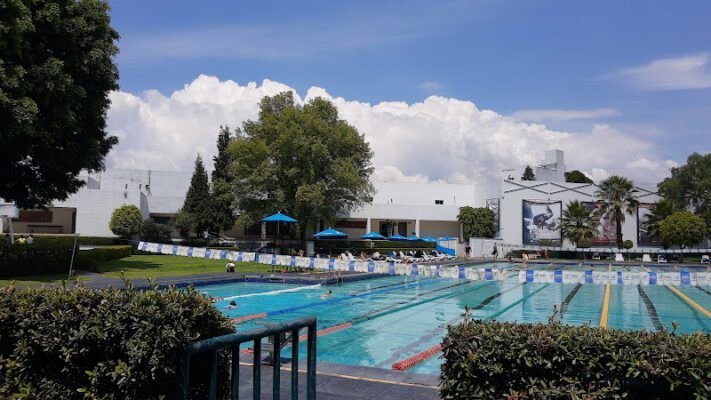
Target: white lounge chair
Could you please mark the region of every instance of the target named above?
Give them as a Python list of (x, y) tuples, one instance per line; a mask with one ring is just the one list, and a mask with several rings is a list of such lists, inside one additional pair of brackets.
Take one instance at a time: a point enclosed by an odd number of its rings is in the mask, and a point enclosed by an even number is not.
[(711, 257), (710, 259), (709, 255), (702, 255), (701, 260), (701, 264), (711, 264)]
[(657, 263), (667, 263), (667, 259), (665, 255), (661, 254), (657, 256)]
[(651, 256), (648, 254), (643, 254), (642, 258), (642, 262), (651, 263), (652, 261)]
[(620, 253), (616, 253), (615, 256), (615, 262), (623, 262), (625, 261), (623, 255)]
[(599, 252), (594, 252), (592, 258), (592, 260), (601, 260), (601, 257)]

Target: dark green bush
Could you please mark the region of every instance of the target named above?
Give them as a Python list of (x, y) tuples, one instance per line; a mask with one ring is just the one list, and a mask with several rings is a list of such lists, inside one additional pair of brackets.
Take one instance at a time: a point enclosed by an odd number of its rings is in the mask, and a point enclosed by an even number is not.
[[(126, 241), (119, 238), (111, 237), (80, 236), (77, 239), (77, 245), (115, 245), (126, 244)], [(38, 234), (33, 234), (35, 240), (34, 244), (59, 243), (69, 245), (73, 245), (75, 240), (75, 235), (60, 235)]]
[[(181, 291), (176, 289), (139, 291), (110, 289), (102, 290), (52, 288), (21, 290), (3, 287), (0, 291), (0, 398), (48, 399), (154, 399), (173, 396), (176, 373), (180, 352), (188, 343), (233, 332), (231, 324), (211, 303), (209, 298), (192, 289)], [(206, 360), (197, 358), (192, 361), (192, 383), (197, 393), (195, 398), (205, 398)], [(227, 358), (220, 358), (221, 383), (227, 384)]]
[(132, 246), (126, 245), (120, 245), (116, 246), (100, 247), (88, 250), (81, 250), (77, 253), (76, 268), (78, 269), (92, 271), (96, 272), (100, 264), (107, 261), (124, 258), (130, 256), (132, 253)]
[(45, 274), (68, 273), (73, 249), (72, 244), (68, 245), (60, 241), (36, 242), (31, 244), (0, 245), (0, 277), (5, 277), (40, 274)]
[(141, 231), (141, 240), (150, 242), (159, 243), (171, 243), (172, 228), (170, 226), (156, 223), (153, 219), (150, 218), (143, 221)]
[(441, 372), (441, 394), (444, 399), (608, 399), (616, 398), (639, 399), (707, 399), (711, 394), (711, 335), (699, 333), (679, 336), (669, 332), (603, 330), (586, 326), (574, 327), (557, 324), (524, 324), (477, 321), (450, 327), (443, 343), (444, 361)]

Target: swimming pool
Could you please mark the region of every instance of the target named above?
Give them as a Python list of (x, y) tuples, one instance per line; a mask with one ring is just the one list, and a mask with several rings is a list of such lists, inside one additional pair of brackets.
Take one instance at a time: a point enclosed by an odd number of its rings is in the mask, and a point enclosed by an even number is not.
[[(520, 283), (514, 265), (499, 263), (482, 266), (512, 270), (503, 281), (470, 281), (439, 278), (394, 276), (345, 283), (340, 286), (298, 286), (285, 284), (251, 283), (244, 282), (200, 287), (201, 291), (213, 297), (225, 298), (215, 304), (229, 318), (252, 316), (257, 318), (236, 324), (239, 331), (257, 328), (261, 322), (281, 322), (308, 315), (317, 315), (319, 330), (335, 326), (335, 332), (318, 337), (318, 361), (390, 369), (394, 363), (426, 350), (441, 342), (447, 325), (460, 322), (465, 304), (471, 306), (473, 318), (526, 322), (545, 322), (551, 319), (572, 325), (588, 324), (598, 327), (602, 313), (605, 285), (589, 284)], [(697, 331), (711, 332), (711, 320), (666, 286), (610, 285), (608, 327), (618, 329), (671, 329), (673, 320), (678, 323), (677, 333), (689, 333)], [(711, 294), (706, 287), (676, 286), (675, 289), (704, 308), (711, 309)], [(441, 361), (435, 356), (408, 370), (417, 373), (438, 374)], [(586, 268), (590, 267), (538, 265), (534, 268)], [(230, 299), (238, 302), (236, 310), (227, 308)], [(334, 291), (330, 297), (322, 298), (327, 289)]]

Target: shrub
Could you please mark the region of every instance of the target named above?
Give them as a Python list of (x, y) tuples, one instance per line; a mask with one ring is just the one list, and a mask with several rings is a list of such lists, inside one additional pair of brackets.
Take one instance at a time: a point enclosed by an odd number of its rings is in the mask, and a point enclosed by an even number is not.
[(0, 277), (6, 277), (41, 274), (47, 274), (68, 273), (71, 260), (73, 245), (60, 241), (51, 241), (46, 243), (38, 242), (31, 244), (0, 245)]
[(115, 234), (123, 238), (129, 238), (139, 233), (143, 223), (143, 216), (139, 208), (133, 205), (123, 205), (113, 211), (109, 224), (110, 230)]
[(524, 324), (476, 321), (450, 327), (443, 343), (444, 362), (441, 375), (441, 394), (444, 399), (498, 399), (502, 398), (529, 399), (612, 398), (643, 399), (677, 399), (708, 398), (711, 393), (711, 335), (701, 333), (679, 336), (666, 332), (603, 330), (586, 326), (574, 327), (557, 324)]
[[(208, 297), (192, 289), (182, 291), (172, 288), (165, 291), (105, 290), (80, 289), (53, 288), (18, 290), (11, 288), (0, 288), (0, 394), (0, 398), (82, 399), (154, 399), (174, 396), (176, 370), (181, 351), (188, 343), (233, 332), (231, 324), (211, 303)], [(205, 385), (208, 369), (206, 359), (193, 358), (191, 362), (192, 385), (196, 398), (206, 398)], [(227, 358), (220, 357), (220, 373), (223, 378), (227, 375)], [(228, 385), (228, 378), (219, 380)]]
[(64, 235), (38, 234), (33, 234), (35, 239), (34, 244), (57, 243), (62, 243), (66, 245), (73, 245), (75, 241), (75, 237), (78, 245), (100, 245), (104, 246), (121, 244), (126, 242), (117, 237), (110, 237), (78, 236), (66, 234)]
[(119, 246), (101, 247), (88, 250), (82, 250), (77, 253), (76, 268), (96, 272), (100, 263), (107, 261), (124, 258), (130, 256), (132, 253), (132, 246), (128, 245), (121, 245)]
[(171, 241), (172, 230), (171, 226), (155, 223), (154, 220), (150, 218), (142, 222), (141, 235), (141, 239), (145, 241), (160, 243), (170, 243)]
[(626, 249), (630, 249), (634, 247), (634, 243), (630, 240), (625, 240), (623, 243), (623, 248)]

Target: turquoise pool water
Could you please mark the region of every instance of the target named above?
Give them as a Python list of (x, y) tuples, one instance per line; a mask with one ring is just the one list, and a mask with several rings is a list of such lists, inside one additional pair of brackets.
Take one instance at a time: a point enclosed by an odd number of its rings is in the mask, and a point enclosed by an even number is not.
[[(391, 368), (392, 364), (425, 350), (441, 342), (447, 325), (460, 322), (464, 306), (469, 305), (473, 310), (473, 318), (490, 318), (502, 321), (547, 322), (553, 315), (554, 305), (558, 311), (554, 318), (571, 325), (599, 325), (605, 288), (601, 285), (519, 283), (516, 274), (512, 272), (505, 280), (489, 282), (395, 276), (346, 283), (340, 286), (302, 286), (262, 283), (236, 283), (206, 286), (198, 289), (213, 297), (226, 298), (215, 303), (217, 308), (231, 318), (266, 312), (268, 317), (237, 324), (237, 330), (248, 330), (258, 327), (260, 323), (285, 321), (308, 315), (317, 315), (319, 330), (348, 322), (353, 325), (346, 329), (318, 337), (318, 360), (326, 362), (386, 368)], [(620, 329), (670, 329), (673, 320), (680, 324), (676, 332), (687, 333), (698, 331), (711, 332), (711, 321), (664, 286), (625, 286), (611, 285), (608, 327)], [(711, 309), (711, 295), (706, 288), (678, 286), (678, 290), (707, 309)], [(438, 375), (441, 360), (435, 356), (407, 371)], [(498, 263), (486, 266), (513, 269), (511, 265)], [(239, 304), (236, 309), (226, 308), (232, 298)], [(330, 297), (322, 297), (327, 289), (334, 291)], [(543, 265), (535, 268), (562, 268)]]

